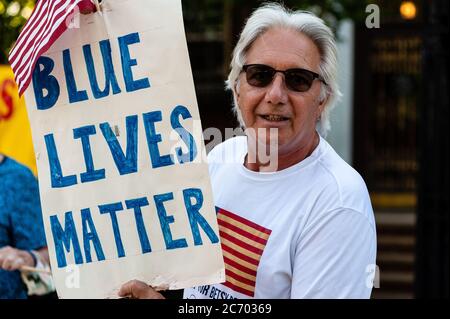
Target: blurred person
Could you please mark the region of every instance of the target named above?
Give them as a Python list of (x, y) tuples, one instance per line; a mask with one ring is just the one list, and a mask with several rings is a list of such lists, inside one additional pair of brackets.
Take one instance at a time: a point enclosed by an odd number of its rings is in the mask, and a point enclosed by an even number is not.
[(27, 299), (27, 287), (22, 279), (20, 271), (22, 267), (45, 267), (49, 262), (41, 210), (37, 180), (29, 169), (10, 158), (0, 154), (0, 299)]

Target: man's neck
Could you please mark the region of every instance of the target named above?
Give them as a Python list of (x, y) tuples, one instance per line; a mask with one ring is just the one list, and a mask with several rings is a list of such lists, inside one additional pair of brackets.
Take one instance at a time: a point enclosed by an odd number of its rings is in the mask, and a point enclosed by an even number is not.
[[(274, 166), (273, 163), (263, 163), (258, 159), (258, 155), (252, 154), (247, 154), (244, 165), (249, 170), (257, 172), (271, 172), (280, 171), (286, 169), (299, 163), (311, 155), (316, 148), (320, 144), (320, 139), (319, 135), (315, 132), (314, 136), (310, 143), (301, 148), (295, 150), (290, 152), (279, 152), (277, 156), (277, 165)], [(249, 157), (257, 160), (249, 162)], [(249, 149), (249, 152), (253, 151)]]

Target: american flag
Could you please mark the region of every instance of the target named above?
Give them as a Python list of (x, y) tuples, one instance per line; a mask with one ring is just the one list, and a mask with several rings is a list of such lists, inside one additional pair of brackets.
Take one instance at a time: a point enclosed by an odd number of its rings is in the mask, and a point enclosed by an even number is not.
[(63, 33), (67, 28), (68, 22), (75, 9), (79, 5), (81, 6), (92, 5), (91, 0), (39, 0), (37, 3), (33, 12), (22, 31), (9, 55), (9, 61), (14, 72), (16, 82), (19, 88), (19, 94), (22, 95), (30, 83), (35, 65), (40, 56), (48, 50), (52, 45)]
[(270, 235), (272, 231), (237, 215), (223, 209), (217, 207), (217, 215), (222, 248), (225, 265), (226, 281), (223, 285), (227, 286), (235, 291), (254, 298), (257, 271), (260, 260)]

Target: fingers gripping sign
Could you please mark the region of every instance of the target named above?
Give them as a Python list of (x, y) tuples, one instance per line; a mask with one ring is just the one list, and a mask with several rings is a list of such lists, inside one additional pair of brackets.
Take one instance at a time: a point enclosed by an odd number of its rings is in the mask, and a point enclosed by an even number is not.
[(141, 281), (136, 280), (132, 280), (122, 285), (117, 295), (122, 298), (137, 299), (166, 299), (162, 295), (153, 288), (145, 283)]

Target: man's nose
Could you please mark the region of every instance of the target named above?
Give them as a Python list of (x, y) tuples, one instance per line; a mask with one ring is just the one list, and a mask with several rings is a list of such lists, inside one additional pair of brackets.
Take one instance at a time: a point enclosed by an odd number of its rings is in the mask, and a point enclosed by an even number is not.
[(284, 77), (282, 74), (276, 73), (273, 80), (270, 85), (269, 83), (267, 94), (266, 92), (266, 102), (274, 104), (283, 104), (287, 103), (288, 97), (287, 86), (286, 88)]

